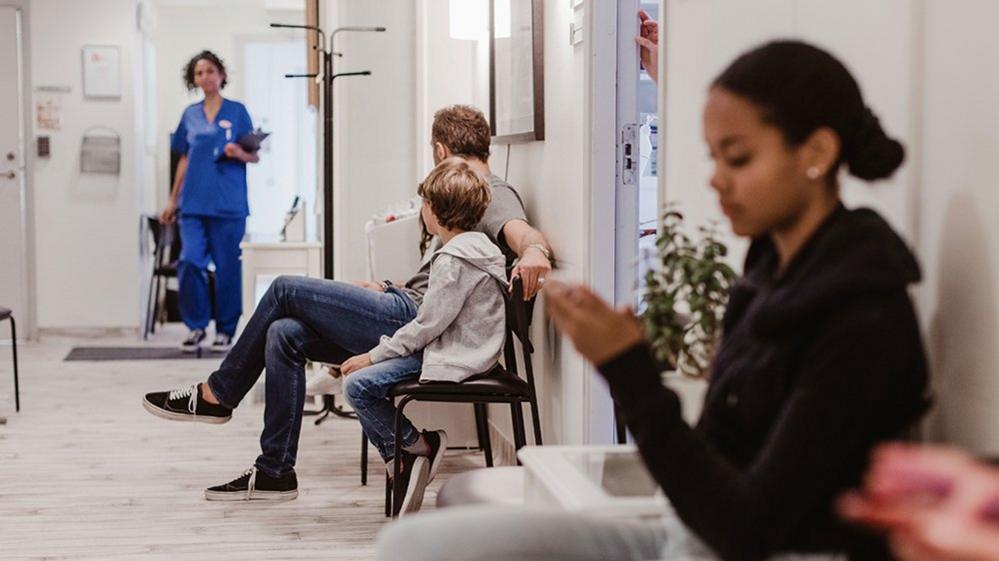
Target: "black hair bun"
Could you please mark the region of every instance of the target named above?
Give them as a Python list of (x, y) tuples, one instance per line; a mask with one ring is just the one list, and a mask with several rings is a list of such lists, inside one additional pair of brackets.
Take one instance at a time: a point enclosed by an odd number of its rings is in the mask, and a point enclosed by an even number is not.
[(865, 180), (875, 180), (888, 178), (900, 167), (905, 157), (905, 150), (901, 143), (887, 135), (881, 126), (878, 118), (873, 114), (869, 108), (866, 108), (858, 129), (852, 140), (845, 147), (845, 160), (852, 175)]

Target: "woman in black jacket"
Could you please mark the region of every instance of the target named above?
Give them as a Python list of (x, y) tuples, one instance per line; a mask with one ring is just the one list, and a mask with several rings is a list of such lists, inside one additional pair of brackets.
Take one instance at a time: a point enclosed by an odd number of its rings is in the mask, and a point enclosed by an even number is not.
[[(682, 421), (678, 396), (663, 386), (640, 325), (629, 311), (614, 311), (583, 287), (550, 283), (545, 293), (550, 315), (604, 376), (647, 465), (676, 510), (680, 522), (659, 530), (574, 516), (521, 514), (503, 519), (498, 514), (463, 515), (460, 528), (450, 529), (465, 544), (475, 543), (479, 525), (517, 538), (493, 548), (477, 546), (465, 557), (448, 541), (431, 550), (409, 548), (407, 559), (526, 559), (639, 561), (676, 556), (755, 561), (783, 554), (847, 554), (853, 559), (887, 558), (882, 539), (837, 521), (832, 506), (836, 495), (857, 483), (875, 444), (897, 436), (919, 418), (925, 406), (926, 366), (919, 329), (906, 287), (920, 279), (917, 263), (901, 238), (872, 210), (846, 210), (839, 198), (838, 171), (845, 165), (851, 174), (866, 180), (886, 178), (898, 168), (905, 156), (901, 145), (887, 136), (863, 100), (857, 83), (841, 63), (826, 52), (800, 42), (785, 41), (766, 44), (740, 57), (714, 81), (704, 113), (705, 135), (716, 167), (710, 182), (736, 234), (752, 238), (744, 275), (733, 289), (725, 317), (723, 338), (712, 368), (709, 388), (700, 420), (693, 429)], [(387, 543), (419, 540), (431, 523), (415, 523), (388, 534)]]

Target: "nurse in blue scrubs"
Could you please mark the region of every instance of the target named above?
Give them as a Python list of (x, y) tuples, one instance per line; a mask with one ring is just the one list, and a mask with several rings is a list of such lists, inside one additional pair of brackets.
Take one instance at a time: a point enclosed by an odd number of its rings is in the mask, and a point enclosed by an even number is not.
[(180, 316), (190, 331), (182, 346), (185, 351), (194, 352), (203, 344), (212, 314), (207, 272), (210, 261), (215, 264), (216, 322), (212, 350), (228, 350), (242, 312), (240, 243), (245, 231), (246, 218), (249, 213), (247, 197), (246, 164), (259, 161), (258, 154), (247, 152), (235, 141), (253, 129), (251, 118), (243, 103), (223, 98), (220, 92), (227, 83), (225, 67), (220, 59), (210, 51), (203, 51), (191, 59), (185, 69), (185, 80), (189, 91), (200, 87), (205, 99), (187, 107), (172, 138), (171, 148), (181, 155), (169, 203), (160, 218), (165, 223), (179, 222), (182, 248), (178, 266)]

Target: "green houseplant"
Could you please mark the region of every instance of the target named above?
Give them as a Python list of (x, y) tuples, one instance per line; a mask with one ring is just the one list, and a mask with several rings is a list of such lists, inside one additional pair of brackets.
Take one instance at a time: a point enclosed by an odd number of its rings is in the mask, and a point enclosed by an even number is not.
[(664, 214), (662, 229), (657, 239), (658, 260), (645, 274), (646, 287), (642, 298), (644, 310), (641, 316), (656, 357), (683, 374), (694, 377), (701, 377), (707, 374), (722, 332), (722, 319), (728, 299), (729, 290), (737, 275), (725, 262), (728, 249), (718, 238), (716, 225), (698, 228), (699, 236), (695, 240), (684, 232), (684, 216), (673, 206), (668, 206)]

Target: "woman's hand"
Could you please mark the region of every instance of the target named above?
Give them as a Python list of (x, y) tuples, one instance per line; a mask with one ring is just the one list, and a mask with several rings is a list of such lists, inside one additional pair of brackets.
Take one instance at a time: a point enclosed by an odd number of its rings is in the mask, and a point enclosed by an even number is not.
[(160, 222), (163, 224), (173, 224), (176, 220), (177, 209), (175, 201), (171, 200), (167, 204), (165, 208), (162, 212), (160, 218)]
[(863, 490), (846, 494), (839, 502), (839, 511), (845, 518), (887, 531), (892, 548), (898, 557), (906, 561), (974, 561), (999, 559), (999, 471), (979, 463), (963, 452), (954, 449), (894, 444), (883, 446), (874, 454), (871, 467), (865, 477)]
[(259, 161), (259, 156), (255, 153), (246, 152), (239, 144), (229, 142), (224, 147), (224, 153), (227, 157), (245, 162), (246, 163), (254, 163)]
[(638, 14), (641, 22), (640, 27), (640, 35), (635, 38), (636, 43), (640, 46), (640, 57), (642, 63), (650, 77), (654, 82), (658, 83), (658, 39), (659, 35), (658, 22), (652, 19), (646, 11), (642, 10)]
[(614, 310), (585, 287), (569, 285), (555, 281), (548, 281), (545, 292), (546, 308), (559, 330), (569, 337), (578, 351), (594, 364), (599, 365), (604, 363), (645, 339), (644, 328), (630, 309)]
[(243, 159), (242, 156), (246, 153), (239, 144), (229, 142), (224, 147), (224, 152), (227, 157), (235, 159)]
[(364, 354), (353, 356), (342, 363), (341, 368), (342, 375), (347, 376), (354, 372), (369, 366), (372, 365), (372, 361), (370, 357), (370, 353), (364, 353)]

